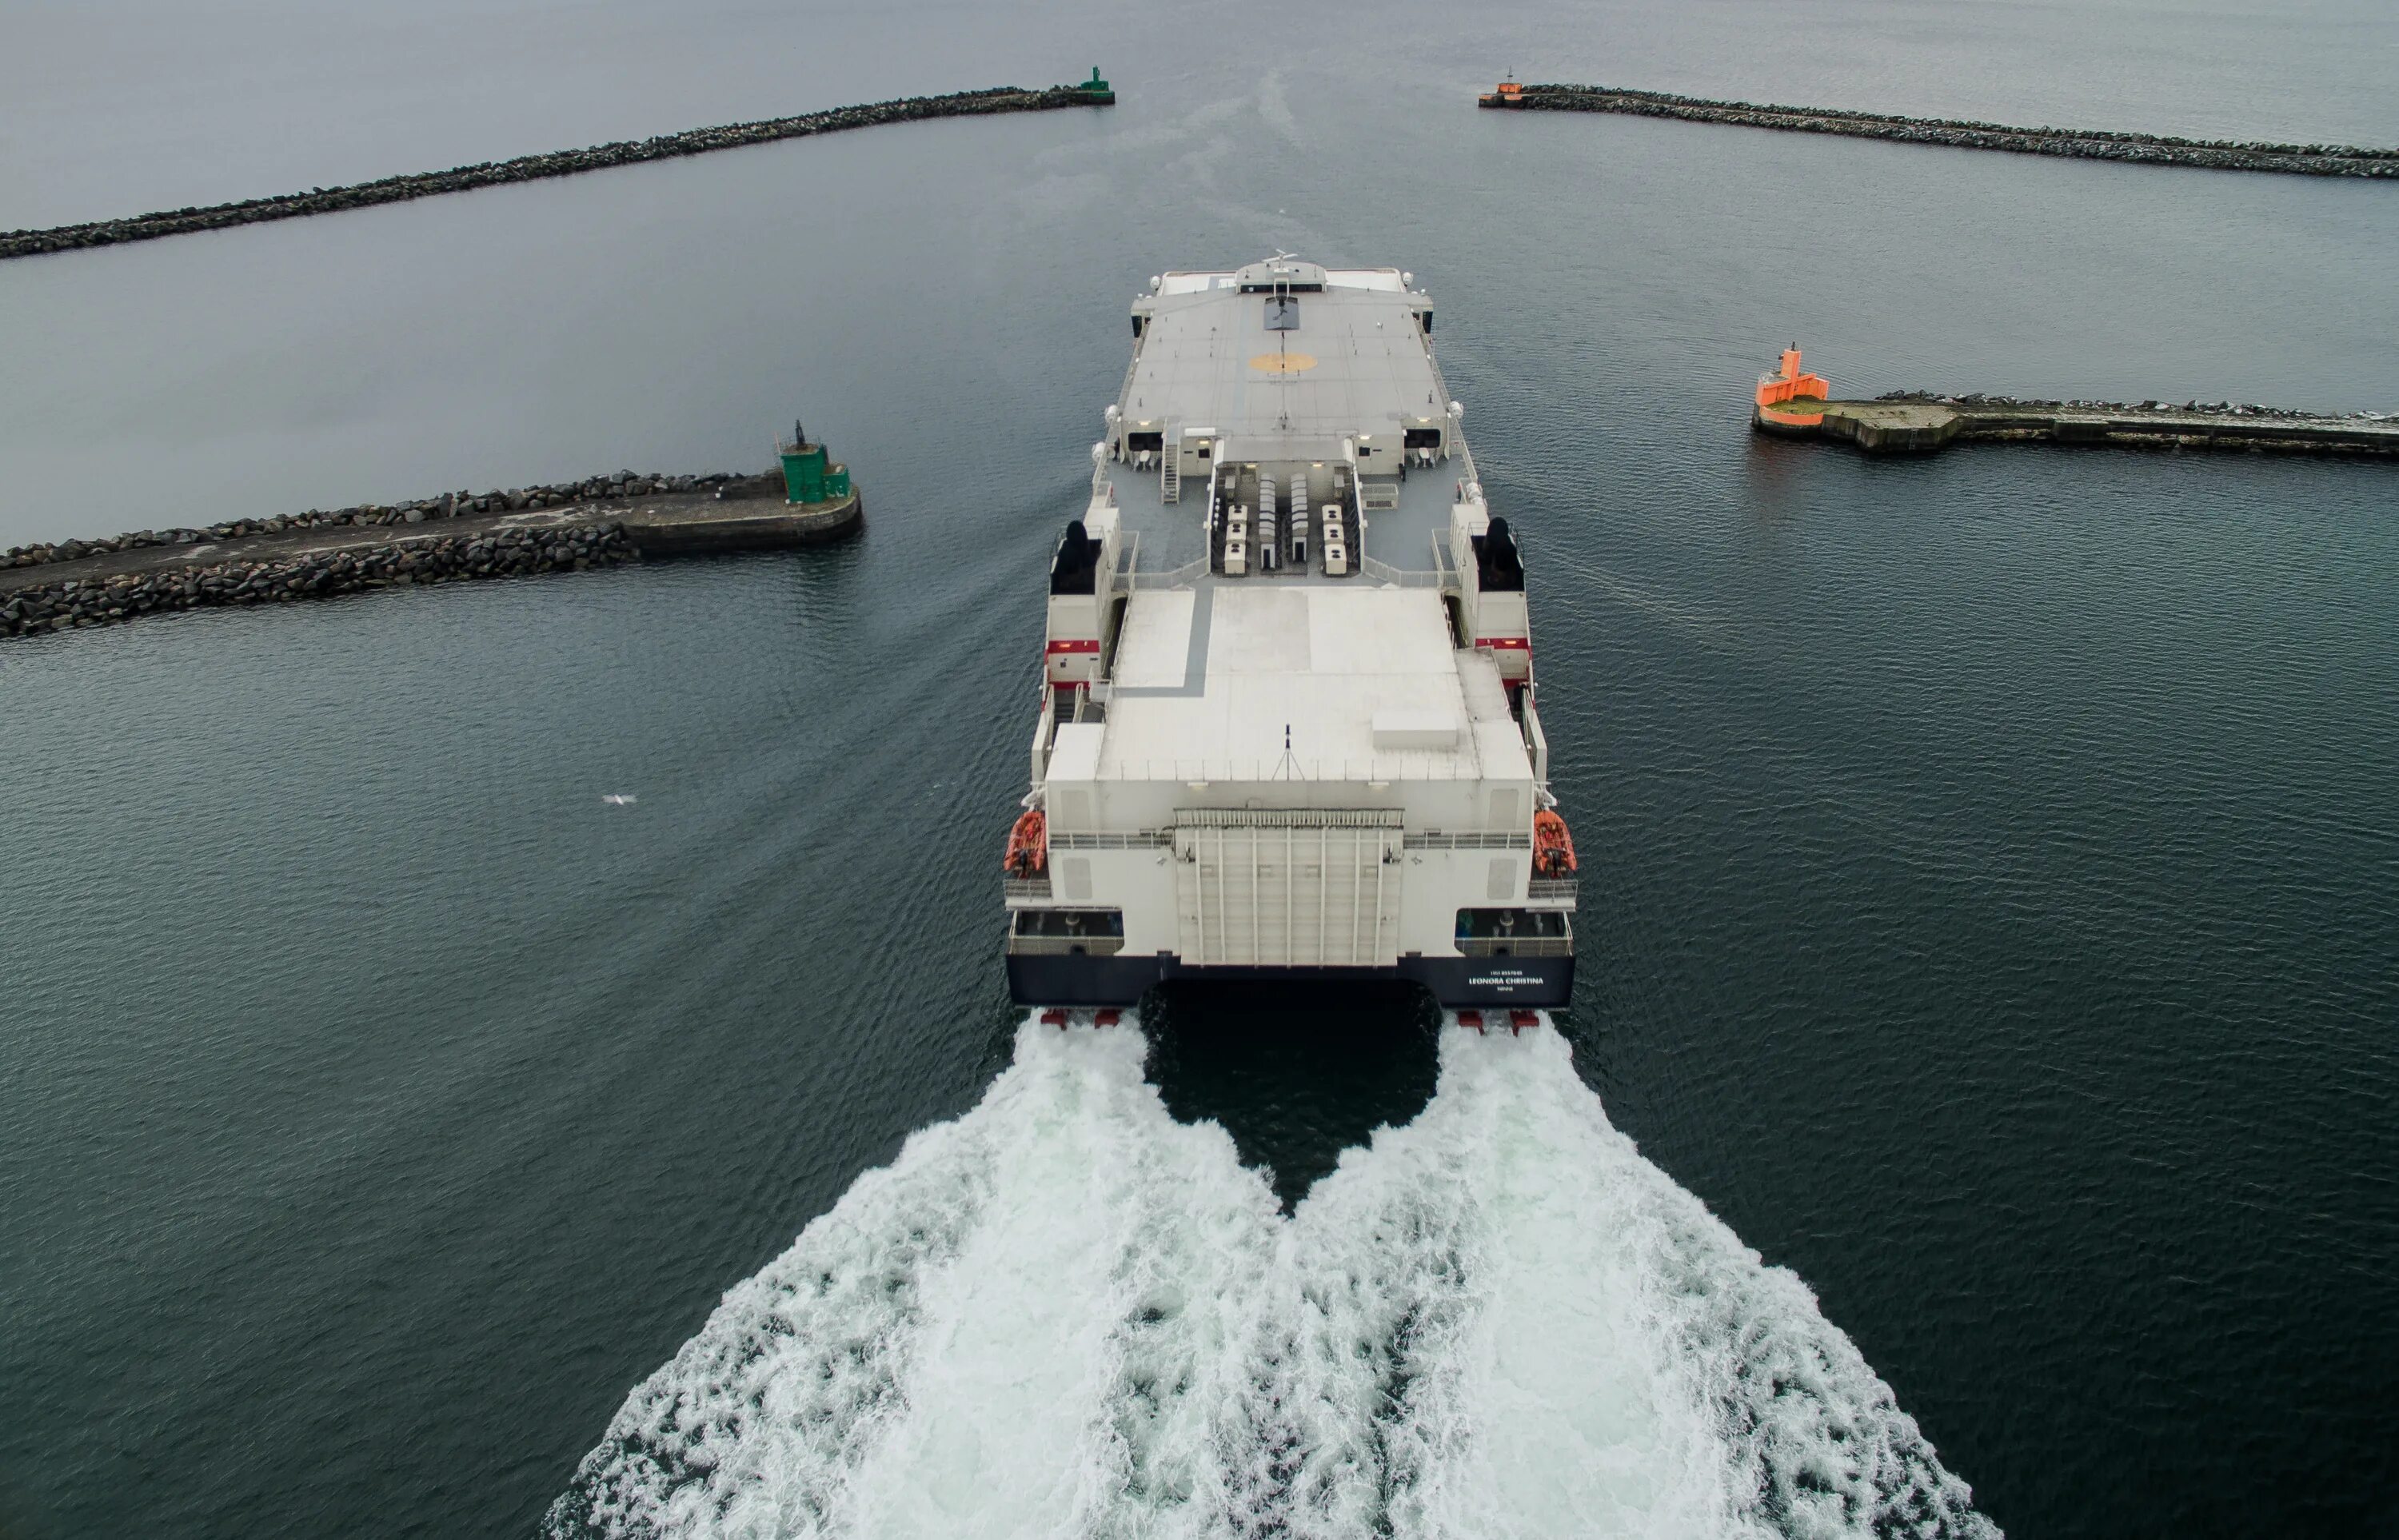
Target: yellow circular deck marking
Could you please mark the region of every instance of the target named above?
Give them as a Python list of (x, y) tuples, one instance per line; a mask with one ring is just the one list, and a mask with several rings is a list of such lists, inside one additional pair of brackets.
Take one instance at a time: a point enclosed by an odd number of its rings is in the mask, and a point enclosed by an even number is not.
[(1250, 367), (1268, 373), (1295, 373), (1314, 368), (1319, 361), (1315, 357), (1298, 352), (1267, 353), (1255, 356), (1249, 360)]

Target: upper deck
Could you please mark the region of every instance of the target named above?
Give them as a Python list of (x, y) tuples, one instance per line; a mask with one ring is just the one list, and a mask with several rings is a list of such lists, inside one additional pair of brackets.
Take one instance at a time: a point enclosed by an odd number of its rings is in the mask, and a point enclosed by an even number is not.
[(1429, 342), (1433, 306), (1397, 269), (1331, 270), (1279, 258), (1231, 272), (1165, 274), (1132, 309), (1136, 344), (1119, 398), (1110, 410), (1094, 484), (1095, 504), (1112, 507), (1125, 553), (1152, 579), (1340, 582), (1369, 573), (1438, 571), (1454, 507), (1473, 481), (1456, 404), (1450, 401)]
[[(1166, 274), (1132, 306), (1135, 351), (1094, 458), (1091, 502), (1052, 557), (1045, 718), (1037, 738), (1035, 782), (1173, 786), (1172, 798), (1233, 782), (1286, 784), (1247, 795), (1298, 806), (1330, 797), (1345, 807), (1404, 800), (1391, 787), (1445, 782), (1528, 786), (1546, 778), (1546, 752), (1532, 708), (1521, 564), (1505, 524), (1494, 526), (1430, 345), (1431, 301), (1396, 269), (1334, 271), (1281, 257), (1233, 272)], [(1072, 831), (1094, 803), (1061, 794), (1053, 827)], [(1109, 817), (1157, 818), (1168, 808), (1118, 802)], [(1461, 809), (1442, 806), (1434, 826), (1455, 828)]]
[(1159, 290), (1133, 305), (1137, 344), (1118, 405), (1127, 430), (1181, 428), (1187, 434), (1213, 434), (1264, 448), (1285, 439), (1310, 453), (1336, 453), (1342, 437), (1395, 443), (1402, 426), (1439, 427), (1448, 410), (1428, 345), (1430, 301), (1404, 288), (1395, 271), (1329, 272), (1311, 263), (1259, 263), (1232, 274), (1172, 274), (1161, 278)]

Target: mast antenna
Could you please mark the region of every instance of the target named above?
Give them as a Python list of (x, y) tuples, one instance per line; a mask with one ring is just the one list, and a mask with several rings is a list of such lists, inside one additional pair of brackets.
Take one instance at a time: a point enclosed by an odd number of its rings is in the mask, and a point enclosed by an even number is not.
[(1292, 747), (1290, 723), (1286, 723), (1284, 730), (1284, 743), (1283, 753), (1270, 778), (1275, 779), (1304, 779), (1308, 778), (1296, 759)]

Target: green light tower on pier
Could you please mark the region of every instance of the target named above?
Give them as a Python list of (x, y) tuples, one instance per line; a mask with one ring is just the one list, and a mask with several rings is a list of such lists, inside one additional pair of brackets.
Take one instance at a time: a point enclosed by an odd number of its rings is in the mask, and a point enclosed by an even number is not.
[(849, 497), (852, 491), (847, 466), (831, 462), (825, 445), (806, 439), (802, 423), (795, 421), (793, 438), (777, 443), (786, 484), (788, 505), (834, 504)]

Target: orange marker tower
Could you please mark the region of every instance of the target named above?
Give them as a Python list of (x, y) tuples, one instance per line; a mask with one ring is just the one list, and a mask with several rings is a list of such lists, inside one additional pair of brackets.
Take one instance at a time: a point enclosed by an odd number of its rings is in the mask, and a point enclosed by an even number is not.
[(1831, 390), (1824, 377), (1801, 371), (1801, 352), (1795, 343), (1781, 354), (1779, 373), (1762, 376), (1755, 390), (1755, 426), (1765, 431), (1804, 431), (1817, 428), (1823, 422), (1823, 409)]
[(1495, 91), (1478, 96), (1478, 106), (1484, 108), (1503, 108), (1517, 109), (1523, 106), (1523, 85), (1511, 78), (1498, 83)]

